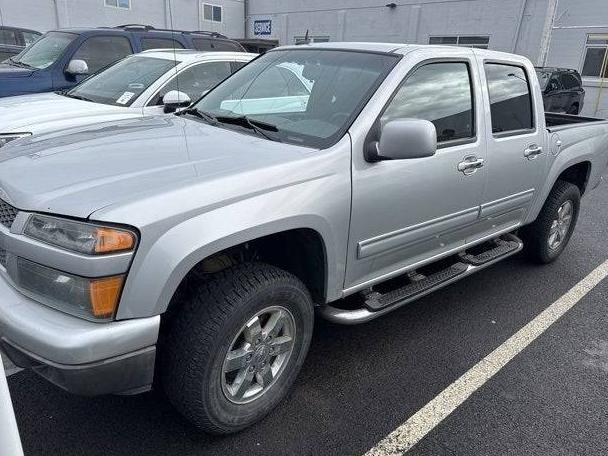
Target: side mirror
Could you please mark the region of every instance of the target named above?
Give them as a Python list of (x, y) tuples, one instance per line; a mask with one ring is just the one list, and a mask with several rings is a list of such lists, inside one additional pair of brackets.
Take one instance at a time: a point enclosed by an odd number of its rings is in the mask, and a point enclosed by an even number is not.
[(368, 150), (367, 157), (368, 161), (377, 161), (387, 159), (408, 159), (429, 157), (435, 154), (437, 147), (437, 135), (435, 125), (429, 121), (418, 119), (402, 119), (387, 122), (382, 129), (380, 135), (380, 140), (371, 144), (372, 150)]
[(74, 76), (79, 75), (87, 75), (89, 72), (88, 64), (83, 60), (71, 60), (68, 65), (65, 71), (67, 73)]
[(164, 95), (162, 101), (163, 106), (164, 104), (164, 112), (167, 113), (175, 112), (178, 108), (183, 107), (187, 107), (191, 104), (191, 100), (189, 96), (185, 93), (180, 91), (175, 90), (171, 90)]

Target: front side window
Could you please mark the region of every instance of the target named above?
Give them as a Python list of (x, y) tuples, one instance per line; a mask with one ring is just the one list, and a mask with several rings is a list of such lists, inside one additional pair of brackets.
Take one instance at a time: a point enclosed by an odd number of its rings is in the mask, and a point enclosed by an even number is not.
[(441, 62), (428, 64), (418, 68), (406, 78), (381, 117), (381, 126), (391, 120), (412, 118), (430, 120), (436, 127), (438, 143), (475, 137), (472, 92), (468, 64), (461, 62)]
[(323, 148), (333, 144), (341, 137), (377, 87), (398, 60), (398, 56), (382, 54), (328, 50), (293, 49), (269, 52), (253, 61), (215, 88), (195, 105), (196, 109), (218, 118), (235, 118), (245, 117), (251, 121), (264, 122), (269, 136), (276, 140), (310, 147)]
[(40, 39), (20, 53), (20, 54), (12, 59), (14, 62), (38, 69), (44, 69), (54, 64), (63, 54), (65, 50), (79, 35), (63, 32), (49, 32), (41, 37)]
[(581, 72), (582, 76), (600, 78), (608, 78), (608, 58), (607, 54), (608, 46), (608, 34), (590, 34), (587, 38), (583, 67)]
[(28, 46), (32, 44), (38, 39), (40, 38), (41, 34), (33, 32), (29, 32), (25, 31), (22, 34), (24, 41), (25, 45)]
[(526, 73), (523, 68), (511, 65), (490, 63), (485, 63), (485, 67), (490, 103), (492, 126), (492, 133), (501, 133), (533, 129), (532, 102), (529, 83)]
[(169, 38), (142, 38), (141, 41), (142, 50), (159, 49), (184, 49), (184, 47), (179, 41)]
[(184, 70), (171, 80), (160, 92), (152, 104), (155, 105), (161, 105), (163, 96), (170, 91), (177, 90), (187, 94), (190, 98), (190, 100), (195, 101), (226, 78), (231, 75), (231, 67), (230, 62), (206, 62), (191, 67)]
[(108, 65), (132, 53), (131, 43), (126, 37), (116, 36), (96, 36), (88, 39), (83, 43), (71, 59), (78, 60), (82, 60), (86, 62), (89, 69), (89, 73), (94, 73)]
[(129, 106), (147, 89), (162, 76), (172, 69), (177, 64), (172, 60), (153, 58), (137, 55), (126, 58), (96, 75), (87, 79), (68, 92), (66, 96), (117, 106)]

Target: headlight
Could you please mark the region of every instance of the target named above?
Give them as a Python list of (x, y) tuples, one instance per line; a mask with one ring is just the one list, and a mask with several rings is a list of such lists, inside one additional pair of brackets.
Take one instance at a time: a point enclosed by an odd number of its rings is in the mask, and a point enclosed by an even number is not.
[(33, 135), (31, 134), (33, 133), (10, 133), (8, 134), (0, 134), (0, 148), (4, 146), (8, 143), (14, 140)]
[(136, 234), (129, 230), (86, 223), (50, 216), (35, 214), (30, 217), (23, 233), (30, 237), (67, 250), (90, 255), (97, 255), (132, 250), (136, 244)]
[(17, 287), (23, 293), (44, 304), (64, 312), (87, 319), (102, 320), (110, 319), (114, 316), (118, 303), (124, 279), (123, 275), (91, 279), (77, 276), (59, 271), (30, 261), (19, 257), (13, 257), (9, 262), (7, 272)]

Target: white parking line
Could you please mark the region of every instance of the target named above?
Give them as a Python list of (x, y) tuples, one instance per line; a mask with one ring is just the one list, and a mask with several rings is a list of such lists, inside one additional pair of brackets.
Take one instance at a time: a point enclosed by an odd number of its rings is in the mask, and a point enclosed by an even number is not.
[(487, 356), (454, 382), (366, 453), (365, 456), (376, 456), (401, 455), (409, 450), (447, 417), (468, 398), (497, 373), (512, 359), (557, 321), (599, 283), (608, 276), (608, 261), (605, 261), (566, 293)]
[(5, 375), (7, 378), (10, 376), (19, 372), (24, 369), (16, 367), (4, 354), (0, 353), (0, 356), (2, 356), (2, 360), (4, 364), (4, 369)]

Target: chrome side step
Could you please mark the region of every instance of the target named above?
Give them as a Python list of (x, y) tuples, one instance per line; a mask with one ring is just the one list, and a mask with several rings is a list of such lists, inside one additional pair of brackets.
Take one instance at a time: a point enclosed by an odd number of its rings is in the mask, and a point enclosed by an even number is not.
[(470, 275), (518, 252), (523, 248), (522, 240), (511, 234), (502, 236), (494, 241), (494, 245), (485, 251), (476, 254), (464, 252), (459, 255), (459, 260), (453, 265), (427, 276), (409, 273), (409, 277), (414, 279), (411, 283), (383, 294), (375, 291), (368, 292), (365, 296), (364, 306), (354, 309), (343, 309), (329, 305), (321, 306), (316, 309), (323, 318), (336, 323), (352, 325), (366, 322), (372, 320), (389, 312), (448, 285), (466, 276)]

